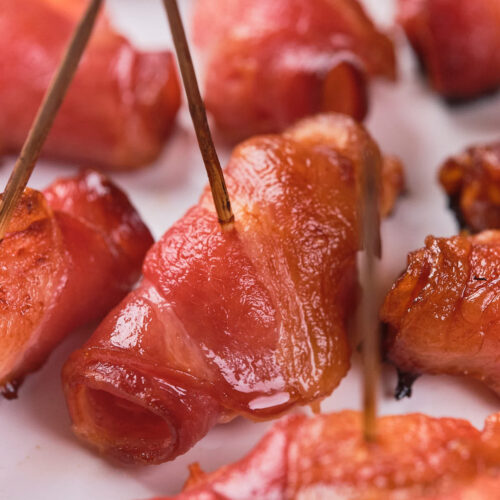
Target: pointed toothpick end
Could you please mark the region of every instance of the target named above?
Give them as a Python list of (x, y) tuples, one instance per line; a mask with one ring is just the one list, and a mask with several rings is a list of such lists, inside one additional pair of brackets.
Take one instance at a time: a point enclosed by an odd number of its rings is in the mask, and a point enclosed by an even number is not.
[(223, 232), (228, 232), (232, 231), (235, 227), (235, 222), (234, 215), (231, 215), (231, 218), (228, 220), (224, 220), (218, 219), (220, 225)]

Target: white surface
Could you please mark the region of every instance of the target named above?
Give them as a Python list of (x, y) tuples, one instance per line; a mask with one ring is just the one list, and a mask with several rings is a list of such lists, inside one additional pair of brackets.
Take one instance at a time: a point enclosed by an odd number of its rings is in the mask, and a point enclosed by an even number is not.
[[(90, 330), (72, 335), (53, 355), (42, 371), (28, 378), (16, 402), (0, 401), (0, 500), (38, 499), (109, 500), (131, 500), (178, 492), (187, 476), (187, 464), (198, 460), (204, 469), (210, 470), (244, 455), (271, 424), (256, 424), (239, 419), (230, 424), (217, 427), (188, 453), (174, 462), (147, 468), (123, 468), (110, 464), (79, 444), (72, 435), (59, 380), (61, 367), (70, 352), (83, 342)], [(401, 80), (398, 85), (376, 84), (373, 91), (372, 108), (367, 125), (385, 151), (398, 154), (406, 163), (409, 193), (398, 205), (396, 215), (384, 225), (383, 294), (404, 266), (407, 252), (422, 245), (426, 234), (450, 235), (457, 231), (436, 181), (436, 168), (445, 157), (476, 141), (486, 141), (500, 136), (500, 95), (466, 106), (449, 108), (437, 97), (431, 94), (417, 75), (408, 49), (403, 45), (401, 49)], [(195, 146), (195, 139), (184, 109), (179, 124), (160, 161), (149, 169), (132, 174), (113, 175), (114, 179), (126, 189), (157, 237), (196, 201), (205, 182), (204, 170)], [(500, 409), (500, 401), (479, 384), (446, 377), (422, 377), (416, 384), (413, 398), (397, 403), (389, 396), (395, 384), (392, 369), (386, 368), (380, 404), (382, 414), (422, 411), (435, 416), (451, 416), (467, 418), (479, 427), (488, 414)], [(117, 24), (141, 46), (149, 48), (163, 47), (170, 44), (165, 19), (158, 0), (114, 0), (109, 2)], [(341, 385), (323, 405), (323, 410), (359, 409), (360, 398), (359, 362), (355, 358), (353, 368)], [(33, 187), (44, 187), (56, 177), (74, 172), (76, 168), (39, 163), (31, 183)], [(380, 19), (390, 19), (393, 4), (388, 0), (371, 0), (370, 4)], [(0, 171), (0, 184), (4, 185), (13, 163), (8, 160)], [(221, 147), (222, 158), (227, 158), (228, 152)], [(182, 0), (184, 8), (190, 3)]]

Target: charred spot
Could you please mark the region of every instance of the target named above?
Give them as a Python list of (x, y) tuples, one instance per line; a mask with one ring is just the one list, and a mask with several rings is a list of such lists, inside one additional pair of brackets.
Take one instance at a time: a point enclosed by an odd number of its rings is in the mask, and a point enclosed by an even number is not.
[(474, 232), (468, 225), (465, 219), (461, 210), (460, 203), (460, 194), (448, 195), (448, 207), (453, 213), (461, 231), (465, 230), (469, 230), (470, 232)]
[(31, 214), (33, 212), (34, 206), (33, 200), (30, 198), (28, 198), (26, 202), (26, 207), (28, 214)]
[(12, 380), (6, 383), (4, 386), (0, 387), (0, 393), (4, 398), (8, 400), (12, 400), (17, 399), (18, 395), (18, 391), (24, 380), (24, 377)]
[(381, 347), (382, 351), (381, 354), (381, 358), (384, 362), (394, 365), (397, 371), (398, 379), (397, 385), (394, 392), (394, 396), (396, 400), (400, 400), (406, 397), (411, 397), (413, 384), (420, 374), (405, 372), (401, 370), (389, 359), (387, 354), (396, 334), (395, 330), (387, 323), (383, 322), (380, 324), (381, 340), (382, 338)]
[(410, 373), (402, 371), (397, 368), (398, 382), (394, 394), (396, 400), (401, 400), (407, 397), (411, 397), (412, 393), (412, 387), (417, 378), (421, 375), (420, 374)]
[(482, 277), (474, 276), (473, 280), (474, 279), (476, 281), (487, 281), (487, 278), (486, 277)]
[(48, 260), (49, 259), (45, 256), (38, 256), (35, 261), (35, 265), (41, 265), (47, 262)]

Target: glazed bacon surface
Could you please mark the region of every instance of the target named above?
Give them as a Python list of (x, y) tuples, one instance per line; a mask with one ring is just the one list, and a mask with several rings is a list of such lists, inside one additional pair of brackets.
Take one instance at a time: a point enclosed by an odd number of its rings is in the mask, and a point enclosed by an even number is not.
[(448, 98), (455, 99), (471, 98), (496, 89), (500, 86), (500, 0), (399, 0), (398, 18), (419, 58), (428, 74), (432, 87), (438, 92)]
[(221, 132), (229, 139), (242, 139), (258, 133), (279, 132), (300, 118), (320, 112), (332, 111), (346, 113), (359, 120), (367, 113), (367, 80), (374, 75), (395, 79), (395, 56), (392, 42), (377, 29), (356, 0), (212, 0), (196, 0), (193, 28), (194, 39), (206, 61), (205, 102)]
[(366, 500), (445, 500), (490, 499), (497, 498), (500, 487), (500, 420), (498, 414), (488, 418), (482, 433), (465, 421), (448, 418), (435, 419), (421, 414), (384, 417), (378, 420), (378, 441), (368, 446), (363, 439), (361, 414), (350, 411), (345, 412), (314, 417), (293, 416), (280, 420), (246, 457), (211, 474), (205, 474), (196, 465), (191, 467), (191, 476), (183, 492), (174, 498), (178, 500), (217, 500), (228, 499), (251, 500), (333, 499)]
[(57, 181), (43, 193), (27, 189), (9, 225), (6, 236), (0, 246), (0, 389), (6, 397), (15, 397), (15, 392), (25, 375), (39, 368), (56, 345), (74, 328), (99, 319), (121, 300), (139, 278), (144, 255), (153, 242), (152, 237), (123, 192), (97, 172), (88, 170), (76, 177)]
[(440, 169), (439, 179), (449, 198), (450, 204), (456, 215), (461, 227), (477, 232), (487, 229), (500, 229), (500, 142), (471, 147), (461, 154), (448, 159)]
[(410, 380), (421, 374), (445, 374), (467, 376), (482, 381), (500, 396), (500, 318), (500, 231), (486, 231), (474, 236), (461, 235), (449, 238), (437, 238), (430, 236), (426, 239), (425, 247), (410, 254), (406, 271), (393, 286), (386, 298), (381, 311), (381, 320), (386, 324), (385, 355), (404, 375), (397, 392), (398, 398), (408, 394), (410, 389), (404, 379)]
[[(294, 405), (316, 402), (329, 395), (348, 371), (350, 353), (346, 333), (346, 322), (355, 304), (357, 236), (356, 203), (357, 182), (363, 159), (373, 162), (374, 168), (381, 168), (381, 153), (362, 127), (343, 115), (324, 115), (304, 121), (282, 135), (261, 136), (243, 143), (235, 150), (225, 173), (236, 221), (233, 231), (221, 232), (209, 191), (178, 221), (148, 253), (143, 268), (144, 277), (139, 287), (111, 312), (85, 346), (73, 354), (62, 372), (65, 391), (75, 433), (104, 453), (125, 462), (156, 463), (172, 459), (190, 449), (213, 425), (239, 415), (261, 420), (278, 416)], [(398, 183), (383, 190), (389, 195), (400, 187)]]
[[(173, 55), (168, 52), (145, 53), (137, 51), (121, 36), (114, 32), (106, 20), (101, 20), (94, 33), (43, 150), (44, 154), (52, 158), (87, 162), (109, 169), (132, 169), (151, 162), (158, 156), (172, 127), (180, 102), (180, 91)], [(22, 146), (39, 105), (62, 56), (73, 31), (88, 2), (81, 0), (0, 0), (0, 45), (3, 54), (0, 60), (0, 125), (1, 145), (4, 153), (16, 153)]]

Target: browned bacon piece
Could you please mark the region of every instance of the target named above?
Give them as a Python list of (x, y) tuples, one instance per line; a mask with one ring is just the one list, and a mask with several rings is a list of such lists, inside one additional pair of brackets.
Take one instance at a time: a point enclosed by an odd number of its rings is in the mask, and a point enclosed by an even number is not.
[[(86, 162), (109, 169), (132, 169), (153, 161), (159, 154), (173, 125), (180, 102), (180, 90), (172, 54), (168, 52), (139, 52), (113, 30), (107, 21), (102, 20), (96, 28), (43, 150), (44, 154), (52, 158)], [(24, 142), (39, 105), (62, 56), (76, 24), (88, 2), (83, 0), (0, 0), (0, 133), (3, 152), (16, 153)]]
[(195, 40), (206, 60), (205, 101), (221, 132), (230, 139), (241, 139), (255, 134), (281, 131), (298, 119), (320, 112), (332, 111), (346, 113), (357, 119), (364, 118), (368, 108), (367, 80), (374, 75), (395, 79), (395, 56), (392, 42), (378, 31), (357, 0), (198, 0), (195, 7), (193, 31)]
[[(276, 417), (293, 406), (312, 403), (329, 395), (348, 371), (350, 355), (345, 326), (356, 300), (357, 188), (362, 161), (370, 161), (374, 168), (382, 169), (380, 151), (362, 127), (343, 115), (324, 115), (304, 121), (282, 135), (260, 136), (236, 147), (225, 173), (236, 221), (234, 231), (221, 232), (209, 191), (178, 221), (148, 253), (143, 268), (144, 277), (140, 285), (104, 321), (86, 345), (71, 356), (62, 375), (75, 433), (104, 453), (126, 462), (156, 463), (172, 459), (188, 450), (214, 425), (240, 414), (257, 420)], [(398, 190), (401, 175), (384, 177), (398, 181), (383, 192), (392, 197), (391, 191)]]
[(432, 87), (443, 96), (453, 99), (462, 99), (471, 98), (498, 88), (500, 84), (500, 0), (399, 0), (399, 20), (429, 76)]
[(204, 474), (196, 465), (191, 467), (191, 476), (183, 492), (174, 498), (178, 500), (223, 500), (227, 499), (250, 500), (338, 499), (353, 500), (483, 500), (497, 499), (500, 489), (500, 420), (498, 414), (488, 418), (482, 433), (466, 421), (448, 418), (437, 419), (420, 414), (384, 417), (379, 419), (377, 429), (378, 437), (376, 443), (368, 444), (363, 440), (361, 415), (351, 410), (339, 413), (314, 417), (294, 416), (280, 420), (245, 458), (210, 474)]
[(385, 355), (404, 375), (397, 390), (398, 398), (409, 394), (412, 379), (421, 374), (447, 374), (471, 377), (482, 381), (500, 396), (500, 231), (486, 231), (474, 236), (461, 235), (448, 238), (427, 237), (425, 247), (409, 254), (407, 270), (395, 283), (386, 298), (381, 311), (381, 319), (386, 324)]
[(466, 228), (474, 232), (478, 232), (487, 229), (500, 229), (500, 141), (488, 144), (471, 147), (459, 155), (449, 158), (440, 169), (439, 179), (449, 198), (451, 208), (453, 209), (462, 228)]
[(10, 222), (5, 239), (0, 243), (0, 389), (6, 397), (15, 397), (17, 388), (25, 375), (39, 368), (59, 342), (76, 327), (99, 319), (115, 305), (132, 287), (139, 277), (142, 261), (147, 250), (153, 242), (151, 235), (123, 192), (97, 172), (88, 170), (76, 177), (56, 181), (43, 193), (27, 188)]

